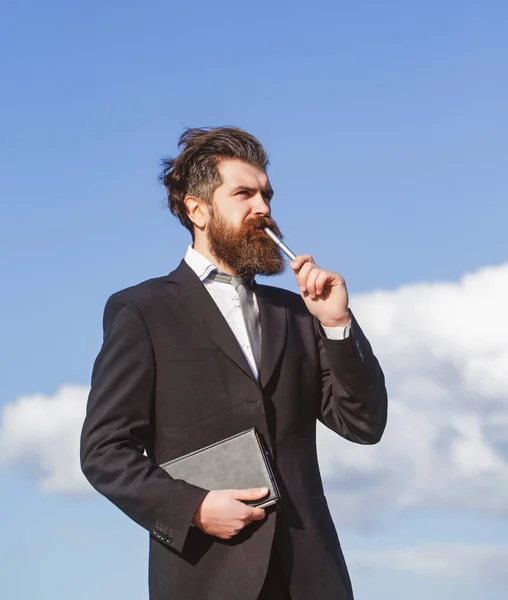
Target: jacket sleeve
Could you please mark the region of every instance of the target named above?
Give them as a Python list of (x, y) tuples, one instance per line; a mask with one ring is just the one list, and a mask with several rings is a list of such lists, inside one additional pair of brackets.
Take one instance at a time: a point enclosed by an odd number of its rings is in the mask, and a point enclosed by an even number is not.
[(104, 334), (103, 345), (93, 367), (92, 382), (81, 438), (81, 464), (83, 472), (93, 486), (132, 519), (145, 528), (162, 543), (178, 552), (182, 551), (191, 522), (197, 508), (205, 496), (207, 491), (180, 480), (174, 480), (150, 458), (154, 442), (153, 410), (156, 371), (152, 343), (143, 318), (135, 304), (117, 294), (108, 299), (104, 313)]
[(387, 420), (387, 395), (383, 373), (368, 341), (354, 317), (352, 317), (352, 326), (350, 335), (343, 340), (332, 340), (325, 337), (319, 324), (315, 322), (318, 338), (322, 377), (322, 391), (321, 404), (318, 411), (318, 418), (328, 427), (350, 441), (362, 444), (375, 444), (381, 439)]

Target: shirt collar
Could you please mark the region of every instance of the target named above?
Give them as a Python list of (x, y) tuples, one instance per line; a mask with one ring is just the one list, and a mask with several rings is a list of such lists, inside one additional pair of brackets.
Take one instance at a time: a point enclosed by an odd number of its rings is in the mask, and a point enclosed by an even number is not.
[[(202, 282), (206, 280), (212, 272), (216, 272), (221, 273), (217, 266), (204, 256), (193, 248), (192, 245), (189, 245), (184, 259), (187, 264), (196, 274)], [(256, 283), (253, 275), (247, 281), (251, 288), (256, 289)]]
[(192, 245), (189, 245), (184, 259), (188, 266), (194, 271), (201, 281), (203, 281), (208, 277), (211, 272), (218, 270), (216, 266), (204, 256), (193, 248)]

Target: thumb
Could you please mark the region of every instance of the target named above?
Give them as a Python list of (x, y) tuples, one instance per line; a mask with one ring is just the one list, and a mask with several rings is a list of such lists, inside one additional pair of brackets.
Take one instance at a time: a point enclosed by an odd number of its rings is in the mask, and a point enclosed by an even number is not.
[(255, 488), (239, 490), (232, 490), (234, 498), (238, 500), (253, 500), (260, 499), (267, 495), (269, 491), (265, 486), (264, 488)]

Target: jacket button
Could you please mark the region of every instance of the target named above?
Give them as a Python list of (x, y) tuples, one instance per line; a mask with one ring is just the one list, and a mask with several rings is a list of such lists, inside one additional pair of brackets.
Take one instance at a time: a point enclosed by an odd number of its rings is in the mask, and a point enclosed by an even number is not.
[(173, 542), (173, 537), (172, 535), (168, 535), (166, 541), (170, 544), (174, 543)]

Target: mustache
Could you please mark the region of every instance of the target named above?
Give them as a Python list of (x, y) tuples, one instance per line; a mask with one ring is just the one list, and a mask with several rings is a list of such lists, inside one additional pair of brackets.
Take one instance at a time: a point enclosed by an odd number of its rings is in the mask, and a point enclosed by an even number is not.
[(256, 216), (258, 217), (253, 217), (244, 223), (244, 233), (246, 234), (253, 233), (258, 230), (262, 230), (267, 227), (273, 231), (278, 237), (282, 239), (282, 234), (280, 230), (275, 222), (271, 217), (261, 216)]

